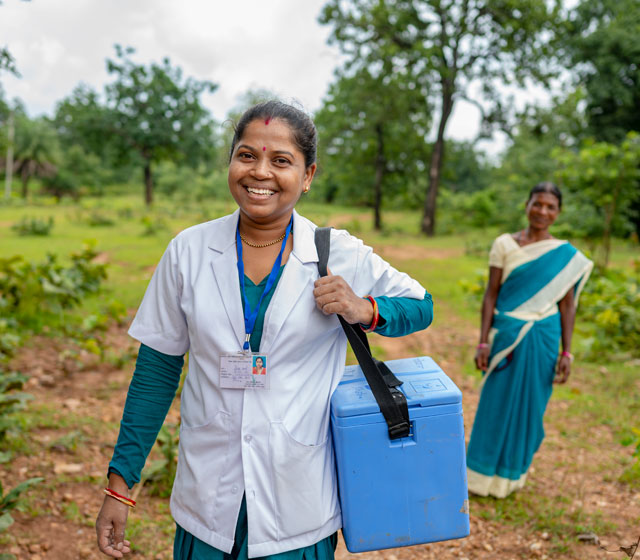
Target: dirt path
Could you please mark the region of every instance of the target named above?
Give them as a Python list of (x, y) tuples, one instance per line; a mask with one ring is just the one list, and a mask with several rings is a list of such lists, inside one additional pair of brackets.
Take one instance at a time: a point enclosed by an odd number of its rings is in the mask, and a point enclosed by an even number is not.
[[(0, 543), (0, 550), (15, 554), (19, 560), (104, 559), (96, 550), (93, 523), (101, 502), (105, 471), (111, 454), (131, 372), (129, 363), (122, 369), (99, 363), (89, 355), (71, 356), (50, 339), (37, 339), (14, 360), (13, 368), (31, 376), (27, 389), (35, 398), (32, 407), (37, 411), (37, 421), (27, 433), (27, 449), (18, 452), (7, 470), (3, 466), (1, 477), (6, 489), (29, 477), (44, 476), (45, 482), (32, 492), (29, 509), (15, 514), (16, 522)], [(550, 509), (562, 505), (561, 519), (569, 519), (578, 524), (584, 515), (598, 515), (609, 528), (599, 536), (609, 549), (629, 544), (640, 536), (640, 494), (616, 482), (620, 468), (614, 457), (624, 451), (606, 426), (592, 430), (590, 448), (578, 448), (562, 433), (580, 429), (581, 418), (566, 418), (567, 402), (552, 399), (547, 417), (547, 437), (535, 460), (528, 485), (518, 498), (525, 503), (530, 498), (549, 499)], [(525, 519), (519, 526), (493, 519), (494, 505), (471, 499), (471, 536), (462, 540), (360, 554), (358, 558), (394, 560), (425, 559), (494, 559), (505, 560), (535, 558), (612, 559), (626, 557), (621, 554), (606, 554), (591, 544), (573, 542), (571, 550), (559, 550), (557, 541), (548, 531), (538, 530), (537, 519)], [(417, 355), (432, 355), (463, 391), (466, 435), (468, 439), (479, 395), (476, 378), (463, 374), (463, 364), (470, 359), (476, 334), (472, 326), (454, 318), (442, 326), (397, 340), (375, 337), (373, 344), (382, 347), (388, 359)], [(139, 497), (140, 507), (129, 517), (133, 539), (145, 553), (137, 552), (130, 557), (150, 559), (171, 558), (170, 546), (173, 527), (168, 511), (168, 500), (151, 497), (144, 488)], [(121, 327), (110, 331), (108, 345), (124, 353), (131, 352), (132, 344)], [(588, 382), (577, 369), (573, 381), (576, 390), (588, 390)], [(337, 554), (339, 560), (355, 557), (347, 552), (341, 541)], [(175, 406), (170, 413), (173, 423), (179, 420)]]

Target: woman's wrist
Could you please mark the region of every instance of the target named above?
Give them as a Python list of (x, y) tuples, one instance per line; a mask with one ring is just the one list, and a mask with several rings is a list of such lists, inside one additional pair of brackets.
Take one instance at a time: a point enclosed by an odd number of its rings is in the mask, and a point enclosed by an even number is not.
[(125, 496), (128, 496), (129, 492), (129, 488), (126, 482), (122, 476), (115, 472), (111, 471), (108, 478), (108, 487), (116, 492)]
[(362, 298), (363, 302), (367, 302), (366, 304), (368, 309), (366, 313), (367, 317), (364, 321), (360, 321), (361, 328), (365, 332), (373, 332), (377, 326), (379, 319), (379, 315), (377, 303), (373, 297), (369, 295), (364, 298)]
[(566, 350), (564, 350), (561, 352), (561, 356), (569, 358), (570, 361), (573, 362), (574, 358), (573, 354), (570, 352)]
[(481, 349), (487, 349), (491, 346), (486, 342), (481, 342), (477, 345), (476, 349), (480, 350)]

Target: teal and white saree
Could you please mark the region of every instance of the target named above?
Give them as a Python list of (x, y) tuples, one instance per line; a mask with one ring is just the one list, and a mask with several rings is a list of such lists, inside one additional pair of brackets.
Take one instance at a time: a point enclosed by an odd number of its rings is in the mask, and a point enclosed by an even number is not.
[(523, 486), (533, 457), (544, 437), (543, 416), (551, 394), (561, 335), (561, 327), (558, 303), (569, 290), (574, 290), (576, 306), (579, 295), (591, 271), (594, 264), (568, 242), (552, 239), (520, 247), (508, 233), (495, 240), (504, 246), (502, 283), (498, 295), (490, 336), (491, 351), (488, 368), (484, 375), (482, 391), (467, 453), (468, 479), (469, 490), (477, 495), (504, 497)]

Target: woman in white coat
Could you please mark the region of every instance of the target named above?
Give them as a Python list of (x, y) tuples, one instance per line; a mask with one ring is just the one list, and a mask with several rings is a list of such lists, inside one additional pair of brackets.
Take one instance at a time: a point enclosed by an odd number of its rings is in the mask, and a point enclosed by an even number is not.
[[(197, 560), (231, 558), (332, 559), (341, 518), (329, 428), (329, 399), (340, 380), (345, 363), (346, 339), (336, 314), (370, 332), (397, 337), (429, 326), (432, 318), (432, 298), (419, 283), (395, 269), (346, 231), (331, 231), (330, 275), (319, 279), (313, 224), (293, 210), (301, 195), (309, 190), (316, 170), (316, 131), (312, 121), (300, 110), (274, 100), (248, 109), (237, 125), (231, 148), (228, 183), (239, 210), (231, 215), (186, 229), (171, 241), (156, 270), (129, 332), (141, 345), (109, 473), (109, 483), (96, 526), (99, 550), (117, 559), (131, 551), (124, 534), (132, 485), (136, 482), (177, 389), (185, 352), (189, 351), (189, 371), (182, 390), (179, 462), (171, 499), (171, 510), (177, 526), (173, 558)], [(252, 376), (253, 357), (259, 353), (269, 364), (266, 375)]]

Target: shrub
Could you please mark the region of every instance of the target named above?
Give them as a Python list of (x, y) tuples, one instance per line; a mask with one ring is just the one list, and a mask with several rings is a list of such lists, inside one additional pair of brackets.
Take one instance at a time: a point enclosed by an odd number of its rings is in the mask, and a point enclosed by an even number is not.
[(628, 272), (621, 270), (596, 270), (587, 284), (581, 299), (581, 316), (578, 327), (585, 336), (583, 351), (592, 359), (599, 358), (618, 353), (628, 353), (635, 356), (640, 355), (640, 261), (636, 261), (634, 271)]
[[(0, 443), (4, 442), (7, 433), (14, 425), (10, 418), (10, 415), (24, 408), (26, 402), (32, 398), (29, 394), (20, 391), (27, 379), (24, 375), (15, 372), (7, 373), (0, 372)], [(6, 462), (3, 455), (0, 462)]]
[(11, 229), (19, 235), (24, 236), (36, 235), (39, 236), (49, 236), (55, 222), (51, 216), (46, 220), (38, 218), (31, 218), (24, 216), (21, 221), (11, 226)]
[(3, 492), (2, 484), (0, 481), (0, 533), (13, 524), (14, 520), (9, 512), (19, 506), (21, 500), (20, 496), (30, 487), (44, 480), (42, 477), (37, 477), (26, 480), (15, 487), (5, 494)]
[(86, 244), (82, 251), (70, 255), (71, 264), (67, 266), (60, 264), (55, 255), (48, 254), (43, 263), (32, 263), (25, 261), (23, 257), (18, 255), (7, 258), (0, 258), (0, 310), (11, 319), (0, 320), (0, 363), (8, 359), (21, 342), (21, 337), (32, 331), (38, 331), (46, 324), (51, 326), (60, 321), (60, 312), (77, 306), (86, 295), (97, 292), (102, 282), (106, 277), (106, 265), (92, 262), (97, 254), (91, 244)]

